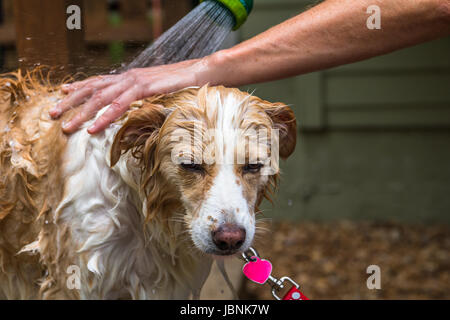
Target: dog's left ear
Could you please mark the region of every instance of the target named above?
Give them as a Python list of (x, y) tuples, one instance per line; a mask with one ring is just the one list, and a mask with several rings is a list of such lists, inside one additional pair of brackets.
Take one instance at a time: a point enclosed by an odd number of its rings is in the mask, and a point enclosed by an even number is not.
[(117, 163), (121, 156), (123, 154), (132, 149), (132, 155), (139, 159), (142, 154), (154, 147), (160, 129), (169, 113), (169, 110), (160, 105), (154, 104), (148, 104), (150, 105), (145, 105), (139, 109), (130, 112), (127, 120), (115, 136), (110, 155), (110, 163), (112, 168)]
[(264, 111), (268, 114), (272, 121), (275, 129), (279, 129), (279, 154), (282, 159), (288, 158), (293, 152), (296, 146), (297, 130), (296, 120), (294, 112), (289, 107), (284, 104), (280, 103), (271, 103), (264, 101), (263, 105)]

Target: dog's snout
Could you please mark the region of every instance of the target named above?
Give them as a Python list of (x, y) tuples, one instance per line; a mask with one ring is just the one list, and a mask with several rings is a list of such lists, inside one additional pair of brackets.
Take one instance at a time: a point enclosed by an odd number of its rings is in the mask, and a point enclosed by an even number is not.
[(245, 241), (246, 233), (245, 229), (239, 226), (234, 224), (229, 224), (227, 223), (222, 225), (218, 228), (212, 232), (212, 238), (214, 243), (220, 250), (225, 251), (234, 251), (240, 248)]

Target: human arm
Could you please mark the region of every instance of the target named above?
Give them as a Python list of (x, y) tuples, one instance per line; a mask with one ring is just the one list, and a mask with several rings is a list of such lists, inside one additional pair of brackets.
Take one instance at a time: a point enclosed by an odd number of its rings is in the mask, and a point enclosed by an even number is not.
[[(308, 10), (240, 44), (201, 59), (185, 61), (177, 64), (131, 70), (123, 74), (90, 78), (82, 82), (77, 82), (63, 89), (70, 94), (50, 113), (55, 118), (65, 111), (86, 101), (79, 111), (63, 130), (67, 132), (73, 132), (84, 122), (95, 114), (97, 110), (106, 105), (111, 104), (107, 111), (102, 115), (88, 131), (93, 134), (101, 131), (124, 112), (131, 102), (156, 94), (171, 92), (190, 86), (200, 86), (204, 84), (234, 86), (274, 80), (328, 68), (369, 58), (450, 34), (450, 0), (358, 0), (353, 1), (327, 0)], [(367, 7), (375, 4), (381, 9), (381, 29), (367, 29), (366, 22), (368, 16)]]

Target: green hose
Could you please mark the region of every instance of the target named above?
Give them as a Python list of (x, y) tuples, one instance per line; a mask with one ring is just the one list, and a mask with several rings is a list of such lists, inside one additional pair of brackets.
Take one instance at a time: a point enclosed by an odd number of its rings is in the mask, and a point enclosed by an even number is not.
[[(230, 10), (230, 11), (233, 15), (235, 19), (235, 24), (233, 28), (233, 30), (237, 30), (246, 20), (253, 7), (253, 0), (213, 0), (211, 1), (216, 1), (220, 3)], [(199, 1), (203, 3), (204, 0)]]

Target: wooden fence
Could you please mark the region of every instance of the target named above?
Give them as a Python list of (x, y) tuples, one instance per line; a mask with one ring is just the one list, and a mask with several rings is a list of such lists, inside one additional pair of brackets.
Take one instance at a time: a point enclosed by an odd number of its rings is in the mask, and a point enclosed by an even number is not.
[[(149, 43), (181, 18), (194, 7), (196, 1), (188, 0), (120, 0), (113, 1), (100, 0), (1, 0), (0, 39), (0, 47), (8, 59), (8, 51), (15, 51), (16, 55), (9, 55), (9, 59), (17, 60), (19, 68), (30, 68), (38, 64), (43, 64), (61, 68), (64, 73), (71, 72), (86, 63), (85, 49), (105, 47), (115, 44), (129, 44), (140, 45)], [(66, 25), (66, 20), (71, 15), (66, 12), (69, 5), (78, 5), (81, 10), (82, 29), (69, 30)], [(16, 66), (10, 60), (7, 66)]]

